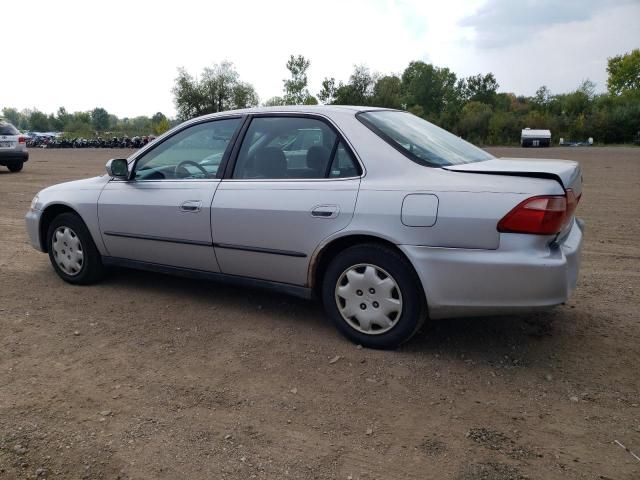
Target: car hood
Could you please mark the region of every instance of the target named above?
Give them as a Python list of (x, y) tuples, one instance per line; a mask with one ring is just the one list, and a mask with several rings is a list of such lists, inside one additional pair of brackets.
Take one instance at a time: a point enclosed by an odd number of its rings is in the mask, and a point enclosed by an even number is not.
[(580, 167), (578, 163), (574, 161), (550, 159), (542, 159), (497, 158), (478, 162), (459, 165), (455, 165), (443, 167), (448, 170), (475, 173), (502, 175), (509, 175), (540, 178), (555, 178), (565, 189), (572, 188), (577, 195), (580, 195), (582, 187), (582, 175)]
[(78, 190), (101, 190), (106, 183), (111, 179), (107, 174), (99, 176), (80, 180), (71, 181), (53, 185), (43, 190), (43, 192), (59, 191)]

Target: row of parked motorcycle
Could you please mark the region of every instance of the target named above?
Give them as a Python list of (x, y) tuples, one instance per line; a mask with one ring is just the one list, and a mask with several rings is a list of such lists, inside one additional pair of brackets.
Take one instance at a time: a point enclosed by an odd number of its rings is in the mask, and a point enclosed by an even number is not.
[(44, 148), (131, 148), (136, 149), (144, 146), (155, 138), (154, 136), (137, 136), (130, 138), (126, 136), (122, 137), (113, 137), (109, 139), (105, 139), (98, 137), (90, 139), (82, 138), (74, 138), (72, 139), (40, 136), (30, 138), (27, 142), (27, 147)]

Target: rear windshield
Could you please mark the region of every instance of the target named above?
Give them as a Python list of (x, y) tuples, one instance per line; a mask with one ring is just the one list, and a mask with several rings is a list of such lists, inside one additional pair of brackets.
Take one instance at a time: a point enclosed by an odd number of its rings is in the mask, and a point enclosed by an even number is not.
[(357, 117), (368, 127), (391, 145), (414, 161), (427, 166), (438, 167), (482, 161), (494, 158), (493, 156), (481, 149), (435, 125), (407, 112), (384, 110), (358, 113)]
[(19, 131), (11, 124), (2, 122), (0, 124), (0, 135), (18, 135)]

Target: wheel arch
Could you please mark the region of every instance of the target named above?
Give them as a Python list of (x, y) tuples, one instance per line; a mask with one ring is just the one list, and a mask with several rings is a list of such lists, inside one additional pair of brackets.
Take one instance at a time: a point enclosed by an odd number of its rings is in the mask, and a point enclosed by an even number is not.
[[(321, 285), (323, 276), (332, 258), (340, 252), (355, 245), (368, 244), (376, 244), (384, 246), (393, 250), (406, 259), (410, 265), (418, 279), (420, 278), (412, 262), (400, 248), (390, 240), (379, 236), (368, 233), (350, 233), (330, 240), (316, 250), (312, 256), (309, 267), (308, 276), (308, 285), (317, 295), (317, 290)], [(422, 292), (425, 290), (423, 285)]]
[(47, 206), (41, 215), (39, 225), (39, 240), (44, 252), (48, 252), (47, 232), (52, 221), (59, 215), (65, 213), (72, 213), (76, 215), (86, 224), (77, 210), (68, 205), (60, 203), (55, 203)]

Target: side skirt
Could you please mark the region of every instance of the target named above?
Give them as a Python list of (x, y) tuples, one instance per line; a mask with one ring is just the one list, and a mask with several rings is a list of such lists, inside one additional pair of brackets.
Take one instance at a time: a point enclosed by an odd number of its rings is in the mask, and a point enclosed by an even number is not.
[(310, 299), (314, 298), (313, 290), (306, 287), (271, 281), (207, 271), (171, 266), (116, 257), (102, 256), (102, 263), (107, 266), (115, 266), (155, 272), (189, 278), (220, 282), (235, 285), (254, 288), (266, 289), (305, 299)]

